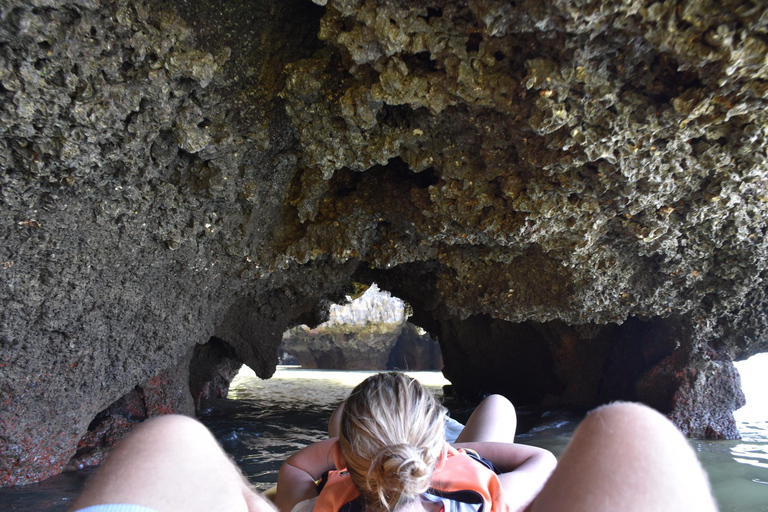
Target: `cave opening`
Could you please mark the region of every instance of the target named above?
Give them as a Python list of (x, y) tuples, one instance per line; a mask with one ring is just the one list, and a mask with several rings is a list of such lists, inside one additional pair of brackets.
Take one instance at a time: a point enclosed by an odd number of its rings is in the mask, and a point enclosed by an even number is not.
[(754, 355), (745, 360), (733, 363), (740, 375), (742, 389), (747, 403), (742, 407), (733, 412), (743, 437), (749, 437), (749, 427), (766, 423), (766, 418), (768, 410), (768, 395), (764, 392), (768, 387), (768, 352)]
[(425, 330), (409, 321), (413, 313), (412, 305), (382, 289), (375, 282), (369, 285), (355, 283), (353, 293), (346, 296), (346, 303), (329, 305), (328, 320), (317, 326), (300, 325), (287, 330), (284, 334), (279, 350), (279, 360), (281, 364), (294, 364), (307, 369), (362, 370), (391, 370), (434, 371), (443, 369), (442, 355), (438, 341)]

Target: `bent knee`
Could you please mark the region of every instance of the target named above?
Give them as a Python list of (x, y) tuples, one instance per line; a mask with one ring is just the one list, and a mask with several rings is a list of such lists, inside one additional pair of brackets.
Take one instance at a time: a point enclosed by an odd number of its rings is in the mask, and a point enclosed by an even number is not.
[(154, 417), (147, 420), (134, 428), (127, 440), (142, 442), (162, 440), (167, 443), (171, 443), (175, 440), (187, 439), (191, 437), (208, 437), (212, 436), (209, 430), (201, 423), (195, 419), (187, 416), (171, 414)]
[(608, 418), (631, 418), (646, 421), (657, 421), (668, 422), (667, 418), (656, 410), (644, 404), (637, 402), (629, 402), (619, 401), (597, 407), (588, 413), (587, 418), (595, 417)]
[(141, 424), (146, 428), (155, 430), (176, 429), (193, 429), (206, 428), (197, 420), (188, 416), (177, 414), (166, 414), (149, 418)]
[(680, 434), (678, 429), (665, 415), (646, 405), (634, 402), (617, 402), (601, 406), (588, 413), (582, 424), (584, 428), (596, 428), (617, 434), (621, 434), (630, 431), (642, 431), (646, 433), (655, 432), (662, 432), (669, 435)]
[(491, 394), (486, 397), (480, 404), (501, 408), (505, 408), (509, 409), (513, 411), (515, 410), (514, 406), (511, 401), (502, 395), (498, 394)]
[(134, 459), (138, 453), (144, 463), (160, 464), (166, 461), (174, 461), (175, 465), (188, 465), (193, 466), (202, 460), (216, 461), (220, 459), (223, 452), (212, 433), (200, 422), (192, 418), (180, 415), (164, 415), (150, 419), (139, 425), (116, 447), (117, 459), (130, 455)]
[(558, 459), (553, 453), (548, 450), (542, 448), (540, 454), (540, 460), (539, 464), (542, 469), (542, 472), (546, 471), (550, 473), (555, 470), (558, 464)]

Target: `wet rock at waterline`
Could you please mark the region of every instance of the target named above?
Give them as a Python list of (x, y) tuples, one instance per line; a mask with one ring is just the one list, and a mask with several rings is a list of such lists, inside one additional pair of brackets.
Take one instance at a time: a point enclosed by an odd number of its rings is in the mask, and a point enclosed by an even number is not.
[(427, 334), (420, 333), (418, 327), (405, 321), (399, 324), (377, 324), (348, 328), (331, 329), (320, 327), (312, 329), (304, 325), (285, 332), (280, 351), (303, 368), (316, 369), (367, 370), (441, 370), (443, 365), (439, 344)]
[[(0, 5), (0, 479), (3, 485), (34, 482), (57, 472), (97, 434), (100, 414), (160, 374), (174, 377), (159, 384), (183, 410), (191, 410), (192, 398), (175, 395), (193, 367), (195, 391), (222, 389), (228, 365), (247, 364), (263, 377), (271, 376), (284, 330), (303, 324), (316, 327), (356, 282), (376, 283), (413, 306), (412, 322), (439, 339), (447, 374), (460, 394), (502, 391), (520, 402), (587, 408), (610, 399), (640, 399), (666, 412), (691, 436), (730, 437), (735, 433), (731, 411), (743, 401), (732, 361), (766, 350), (765, 225), (768, 179), (765, 150), (768, 47), (763, 36), (766, 7), (740, 1), (721, 7), (708, 3), (521, 1), (494, 0), (382, 2), (370, 0), (280, 1), (9, 0)], [(213, 338), (223, 345), (193, 363), (194, 349)]]
[(229, 390), (229, 385), (242, 367), (242, 363), (232, 347), (215, 337), (205, 344), (196, 346), (189, 368), (189, 387), (194, 403), (196, 413), (200, 413), (201, 400), (216, 398), (226, 398)]

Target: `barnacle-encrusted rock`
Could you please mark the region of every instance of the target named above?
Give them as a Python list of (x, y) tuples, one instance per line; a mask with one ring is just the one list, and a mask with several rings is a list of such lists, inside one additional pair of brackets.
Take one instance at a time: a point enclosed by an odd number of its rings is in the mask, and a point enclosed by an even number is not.
[[(88, 427), (97, 415), (134, 389), (158, 389), (152, 396), (145, 394), (147, 414), (193, 411), (189, 387), (177, 398), (178, 384), (188, 381), (192, 347), (216, 335), (223, 337), (240, 363), (245, 362), (266, 378), (273, 372), (282, 332), (318, 311), (318, 300), (335, 291), (354, 266), (323, 265), (307, 280), (294, 277), (310, 267), (287, 263), (280, 275), (271, 275), (260, 260), (282, 208), (282, 196), (296, 169), (291, 164), (289, 126), (274, 102), (276, 82), (254, 87), (245, 77), (263, 66), (273, 70), (313, 49), (318, 14), (302, 5), (246, 2), (209, 12), (179, 12), (172, 3), (135, 1), (3, 1), (0, 11), (0, 317), (0, 485), (29, 483), (59, 472), (79, 446), (89, 448)], [(216, 44), (203, 45), (204, 34), (190, 28), (201, 18), (216, 36)], [(285, 32), (293, 42), (280, 44), (286, 20), (299, 24), (305, 32)], [(222, 44), (244, 37), (250, 42), (238, 46)], [(250, 144), (250, 133), (258, 133), (259, 144)]]
[[(586, 5), (563, 1), (513, 3), (498, 1), (380, 3), (366, 0), (330, 0), (319, 35), (333, 47), (289, 66), (284, 98), (299, 135), (301, 173), (292, 200), (306, 233), (332, 232), (334, 239), (354, 239), (354, 228), (373, 241), (355, 252), (376, 269), (404, 269), (397, 279), (372, 271), (365, 272), (414, 305), (423, 325), (441, 338), (448, 375), (460, 390), (471, 393), (503, 390), (528, 401), (589, 406), (604, 400), (608, 386), (622, 391), (610, 398), (643, 399), (666, 411), (691, 435), (737, 436), (727, 411), (744, 402), (730, 360), (765, 349), (764, 308), (766, 181), (766, 48), (762, 42), (766, 10), (746, 1), (723, 9), (708, 3), (603, 2)], [(621, 352), (628, 326), (674, 332), (673, 342), (642, 338), (635, 354)], [(534, 360), (540, 369), (521, 378), (501, 376)], [(292, 244), (300, 261), (313, 257), (303, 237)], [(349, 215), (375, 223), (375, 238), (369, 224), (334, 224)], [(334, 259), (344, 260), (341, 250), (329, 246)], [(500, 366), (487, 372), (491, 357)]]
[[(195, 392), (222, 387), (230, 368), (243, 361), (263, 376), (271, 375), (283, 330), (301, 323), (316, 325), (353, 280), (376, 282), (412, 305), (414, 322), (439, 338), (447, 374), (460, 394), (502, 391), (519, 402), (587, 407), (612, 399), (640, 399), (667, 413), (691, 436), (736, 436), (731, 411), (744, 401), (732, 361), (768, 349), (766, 277), (768, 47), (765, 42), (766, 7), (746, 0), (727, 2), (432, 0), (380, 2), (372, 0), (285, 1), (67, 0), (8, 0), (0, 8), (0, 483), (33, 482), (55, 473), (98, 432), (123, 429), (124, 423), (89, 425), (98, 414), (164, 374), (167, 390), (176, 390), (196, 346), (215, 338), (222, 347), (193, 361)], [(169, 392), (153, 401), (153, 411), (190, 409), (190, 401)]]

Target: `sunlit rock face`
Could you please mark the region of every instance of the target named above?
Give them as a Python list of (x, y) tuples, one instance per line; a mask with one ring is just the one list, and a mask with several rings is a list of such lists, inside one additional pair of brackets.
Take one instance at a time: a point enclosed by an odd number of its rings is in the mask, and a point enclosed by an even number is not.
[[(265, 377), (272, 373), (283, 331), (299, 324), (317, 325), (354, 281), (375, 282), (413, 306), (413, 322), (438, 337), (447, 375), (461, 394), (502, 391), (521, 403), (589, 407), (610, 399), (639, 399), (660, 408), (691, 436), (734, 437), (732, 410), (744, 401), (732, 361), (766, 349), (766, 153), (766, 7), (753, 2), (696, 2), (436, 1), (288, 1), (10, 0), (0, 4), (0, 426), (0, 483), (15, 484), (40, 480), (62, 469), (101, 412), (158, 383), (167, 391), (142, 402), (147, 414), (191, 410), (192, 400), (175, 394), (191, 363), (197, 375), (219, 375), (218, 368), (243, 361)], [(194, 360), (194, 347), (216, 338), (223, 350)]]
[(302, 325), (285, 332), (279, 351), (295, 359), (304, 368), (355, 370), (442, 370), (443, 364), (439, 345), (427, 333), (408, 322), (408, 306), (400, 299), (382, 290), (375, 283), (360, 296), (354, 299), (347, 295), (347, 303), (330, 305), (328, 320), (314, 328)]

